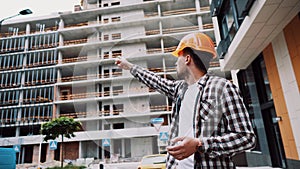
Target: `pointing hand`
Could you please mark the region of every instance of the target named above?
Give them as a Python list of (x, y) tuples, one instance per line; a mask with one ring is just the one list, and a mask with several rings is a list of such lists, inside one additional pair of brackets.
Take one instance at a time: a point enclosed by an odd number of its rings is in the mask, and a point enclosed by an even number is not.
[(115, 64), (119, 66), (118, 67), (122, 69), (129, 70), (133, 67), (133, 64), (129, 62), (123, 57), (120, 57), (120, 56), (115, 59)]

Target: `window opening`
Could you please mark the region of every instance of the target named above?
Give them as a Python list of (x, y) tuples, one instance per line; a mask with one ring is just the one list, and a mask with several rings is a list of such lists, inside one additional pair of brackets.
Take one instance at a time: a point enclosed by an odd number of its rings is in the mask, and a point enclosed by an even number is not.
[(104, 130), (110, 130), (110, 126), (112, 125), (108, 124), (104, 124)]
[(123, 112), (124, 108), (124, 105), (122, 104), (117, 104), (113, 105), (113, 115), (118, 115)]
[(106, 96), (109, 96), (110, 94), (110, 87), (104, 87), (104, 94), (102, 95)]
[(110, 76), (109, 71), (110, 73), (109, 69), (105, 69), (104, 72), (104, 77), (107, 78)]
[(118, 2), (113, 2), (112, 1), (111, 6), (121, 5), (120, 4), (119, 0)]
[(103, 23), (109, 23), (109, 18), (104, 18), (103, 21)]
[(110, 105), (104, 105), (104, 116), (109, 116), (110, 114)]
[(120, 22), (121, 21), (121, 17), (119, 16), (115, 17), (113, 17), (111, 18), (112, 22)]
[(112, 34), (112, 40), (122, 39), (121, 38), (121, 33), (116, 33)]
[(104, 59), (108, 59), (109, 57), (109, 52), (108, 51), (103, 53), (103, 57)]
[(124, 123), (114, 123), (113, 125), (113, 129), (124, 129)]
[(115, 96), (120, 94), (123, 93), (123, 86), (113, 86), (113, 95)]
[(122, 50), (114, 50), (116, 51), (112, 51), (112, 58), (116, 58), (120, 56), (122, 56)]

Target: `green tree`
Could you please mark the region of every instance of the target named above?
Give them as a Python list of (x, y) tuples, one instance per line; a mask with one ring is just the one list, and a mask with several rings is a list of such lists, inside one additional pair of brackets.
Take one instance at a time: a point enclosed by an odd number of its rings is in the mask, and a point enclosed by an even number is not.
[(63, 168), (63, 162), (64, 152), (63, 145), (64, 141), (64, 137), (70, 138), (75, 136), (74, 132), (82, 130), (81, 129), (81, 123), (77, 121), (76, 121), (72, 118), (64, 117), (60, 117), (46, 123), (42, 124), (41, 130), (41, 134), (44, 135), (45, 135), (44, 140), (45, 141), (47, 142), (49, 140), (54, 140), (60, 136), (61, 136), (62, 142), (62, 152), (61, 168)]

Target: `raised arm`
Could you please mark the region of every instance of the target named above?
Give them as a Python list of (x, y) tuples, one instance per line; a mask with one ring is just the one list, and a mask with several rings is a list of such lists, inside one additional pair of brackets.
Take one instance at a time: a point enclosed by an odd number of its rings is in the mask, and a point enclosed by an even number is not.
[(135, 65), (131, 63), (124, 58), (123, 57), (119, 57), (115, 60), (115, 64), (120, 68), (126, 70), (130, 70), (131, 74), (140, 81), (145, 84), (149, 87), (154, 89), (170, 98), (175, 99), (176, 99), (178, 94), (177, 92), (177, 88), (181, 85), (179, 84), (184, 83), (181, 81), (169, 80), (161, 77), (152, 72), (145, 69), (137, 65)]

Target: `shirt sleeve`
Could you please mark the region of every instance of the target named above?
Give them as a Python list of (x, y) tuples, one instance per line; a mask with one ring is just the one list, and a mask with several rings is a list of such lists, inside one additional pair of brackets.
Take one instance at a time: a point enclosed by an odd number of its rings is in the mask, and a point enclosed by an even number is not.
[(174, 100), (176, 99), (178, 93), (177, 93), (179, 85), (181, 82), (180, 81), (170, 80), (161, 77), (157, 75), (152, 72), (145, 69), (137, 65), (135, 65), (131, 68), (130, 73), (141, 82), (148, 86), (149, 87), (154, 89), (170, 98)]
[(221, 120), (224, 127), (222, 130), (218, 126), (218, 130), (213, 133), (211, 137), (205, 137), (201, 138), (202, 146), (199, 147), (198, 151), (201, 153), (207, 153), (212, 158), (223, 155), (230, 155), (244, 151), (253, 148), (255, 145), (256, 140), (248, 113), (243, 102), (239, 92), (238, 88), (228, 81), (223, 88), (222, 91), (221, 97), (219, 97), (220, 101), (220, 108), (222, 115)]

